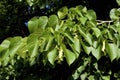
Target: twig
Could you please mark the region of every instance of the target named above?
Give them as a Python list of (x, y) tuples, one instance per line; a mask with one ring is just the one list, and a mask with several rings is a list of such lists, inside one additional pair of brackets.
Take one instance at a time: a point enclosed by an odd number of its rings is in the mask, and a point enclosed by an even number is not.
[(112, 21), (107, 21), (99, 20), (95, 20), (97, 21), (97, 25), (100, 25), (104, 23), (108, 23), (110, 26), (110, 23), (114, 22)]

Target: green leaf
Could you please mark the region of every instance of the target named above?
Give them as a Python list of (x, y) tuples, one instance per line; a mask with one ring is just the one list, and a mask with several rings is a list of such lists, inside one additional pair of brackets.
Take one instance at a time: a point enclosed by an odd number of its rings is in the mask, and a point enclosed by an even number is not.
[(76, 57), (76, 56), (73, 52), (68, 49), (67, 48), (65, 52), (64, 50), (66, 61), (67, 59), (67, 63), (70, 65), (75, 61)]
[(26, 37), (22, 39), (20, 48), (17, 50), (17, 53), (21, 58), (26, 59), (28, 57), (27, 54), (28, 50), (27, 45), (27, 37)]
[(118, 54), (118, 48), (116, 44), (112, 43), (107, 43), (106, 41), (106, 51), (109, 56), (112, 62), (117, 56)]
[(46, 46), (45, 51), (49, 50), (52, 45), (53, 41), (53, 37), (51, 35), (48, 39), (48, 42)]
[(32, 6), (34, 4), (33, 1), (29, 0), (27, 0), (27, 4), (28, 2), (29, 6)]
[(81, 50), (79, 49), (81, 49), (81, 45), (79, 40), (76, 36), (74, 39), (74, 48), (79, 54)]
[(30, 65), (33, 65), (36, 58), (38, 54), (39, 43), (38, 39), (39, 35), (39, 33), (33, 33), (35, 34), (31, 34), (28, 38), (27, 41), (27, 45), (30, 58), (29, 61), (30, 61)]
[(38, 29), (39, 28), (42, 29), (40, 28), (45, 29), (46, 28), (48, 21), (48, 17), (47, 16), (43, 16), (39, 18), (38, 21), (38, 27), (39, 25)]
[(94, 80), (95, 79), (93, 75), (90, 75), (88, 78), (88, 80)]
[(72, 74), (72, 76), (74, 79), (72, 80), (77, 80), (78, 79), (80, 74), (79, 74), (77, 70), (73, 73), (75, 74)]
[(110, 12), (110, 18), (113, 20), (119, 20), (119, 18), (118, 14), (119, 14), (118, 10), (114, 8), (114, 10), (113, 8)]
[[(82, 11), (85, 11), (83, 6), (79, 5), (81, 6), (76, 6), (76, 9), (75, 10), (80, 17), (83, 17)], [(75, 14), (74, 13), (74, 15), (75, 15)]]
[(39, 51), (41, 52), (45, 51), (45, 48), (47, 44), (47, 38), (45, 37), (41, 37), (39, 41), (40, 46)]
[(91, 20), (95, 21), (96, 19), (96, 13), (92, 10), (88, 10), (87, 13), (86, 17), (90, 20)]
[[(10, 56), (9, 55), (9, 49), (7, 49), (1, 52), (0, 53), (0, 62), (2, 62), (6, 61), (6, 57)], [(7, 64), (9, 62), (4, 63)], [(3, 65), (5, 64), (3, 63), (2, 63)]]
[(5, 55), (2, 61), (2, 65), (5, 66), (9, 63), (10, 59), (9, 55), (8, 57), (9, 53), (9, 51), (8, 49), (5, 53)]
[(101, 35), (101, 31), (97, 28), (92, 28), (92, 29), (95, 34), (97, 38)]
[(65, 48), (67, 47), (63, 44), (61, 44), (65, 57), (68, 64), (70, 65), (75, 61), (76, 57), (76, 56), (73, 52), (68, 49)]
[(87, 20), (87, 18), (85, 17), (80, 17), (80, 23), (81, 21), (82, 25), (86, 25), (85, 24)]
[(105, 80), (110, 80), (110, 76), (102, 76), (102, 79)]
[(10, 41), (6, 39), (6, 40), (3, 41), (0, 46), (0, 54), (1, 52), (2, 51), (8, 49), (10, 45)]
[(120, 57), (120, 49), (118, 49), (117, 61)]
[(71, 21), (72, 20), (75, 18), (76, 11), (75, 8), (70, 8), (69, 11), (68, 17)]
[(72, 42), (74, 43), (74, 41), (70, 35), (69, 33), (61, 33), (63, 34)]
[(89, 55), (92, 50), (92, 47), (87, 45), (82, 41), (81, 42), (82, 46), (85, 52)]
[(37, 17), (33, 17), (32, 19), (28, 21), (28, 28), (30, 33), (31, 33), (35, 32), (38, 28), (38, 18)]
[(118, 27), (117, 30), (120, 35), (120, 27)]
[(82, 10), (83, 13), (87, 13), (87, 8), (85, 6)]
[(96, 50), (96, 48), (92, 48), (92, 54), (98, 61), (100, 59), (102, 54), (101, 50), (101, 46), (100, 44)]
[(117, 3), (120, 7), (120, 0), (116, 0)]
[[(2, 55), (2, 57), (0, 59), (2, 61), (3, 66), (6, 66), (10, 60), (14, 59), (15, 54), (17, 54), (17, 51), (21, 45), (21, 37), (8, 38), (9, 41), (10, 41), (10, 43), (7, 41), (7, 45), (4, 45), (4, 47), (9, 48), (1, 52), (0, 55)], [(3, 54), (3, 55), (2, 54)]]
[(75, 69), (75, 71), (72, 75), (72, 76), (74, 79), (75, 80), (79, 78), (81, 73), (85, 70), (88, 63), (88, 62), (89, 61), (85, 60), (84, 64), (78, 67), (76, 71)]
[(98, 41), (93, 41), (93, 46), (92, 44), (93, 48), (97, 48), (99, 45)]
[(97, 22), (95, 21), (87, 21), (86, 25), (87, 23), (87, 26), (92, 27), (96, 27), (97, 26)]
[(79, 26), (78, 27), (79, 33), (84, 37), (86, 37), (85, 31)]
[(86, 36), (83, 36), (87, 42), (91, 45), (92, 45), (92, 35), (89, 33), (88, 32)]
[(64, 7), (60, 9), (57, 14), (59, 15), (57, 16), (61, 19), (64, 19), (68, 13), (68, 8), (66, 7)]
[(9, 39), (11, 43), (9, 49), (9, 53), (11, 58), (13, 58), (15, 54), (16, 54), (18, 49), (20, 48), (21, 44), (21, 39), (23, 38), (19, 37), (13, 37), (15, 38), (11, 38)]
[(80, 75), (81, 80), (85, 80), (86, 79), (88, 75), (87, 72), (84, 73)]
[(53, 65), (54, 65), (54, 62), (57, 55), (57, 49), (55, 48), (49, 52), (47, 56), (48, 57), (48, 61)]
[(7, 61), (6, 59), (9, 55), (9, 53), (10, 41), (6, 39), (1, 43), (0, 48), (0, 61), (2, 64), (0, 65), (6, 66), (8, 64), (9, 60)]
[(113, 36), (110, 32), (109, 30), (108, 33), (108, 38), (111, 40), (113, 40)]
[[(120, 26), (120, 21), (118, 21), (114, 22), (114, 25), (109, 27), (113, 29), (114, 27), (115, 28), (115, 25), (118, 29)], [(115, 30), (117, 29), (114, 29)]]
[(55, 28), (58, 23), (58, 17), (55, 15), (51, 15), (49, 18), (48, 24), (51, 28), (52, 26), (54, 30)]

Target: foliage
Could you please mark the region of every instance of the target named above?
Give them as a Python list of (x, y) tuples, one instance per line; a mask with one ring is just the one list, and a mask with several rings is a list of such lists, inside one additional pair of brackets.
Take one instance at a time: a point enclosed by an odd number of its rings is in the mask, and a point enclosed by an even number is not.
[(120, 7), (120, 0), (116, 0), (117, 3)]
[[(23, 37), (28, 35), (29, 33), (29, 32), (26, 26), (28, 24), (26, 24), (30, 18), (33, 18), (31, 17), (36, 16), (49, 15), (53, 12), (54, 12), (57, 7), (58, 6), (56, 6), (58, 2), (55, 0), (37, 0), (33, 0), (32, 7), (29, 3), (29, 1), (32, 1), (30, 0), (11, 0), (13, 1), (9, 0), (1, 0), (0, 3), (0, 43), (5, 39), (8, 37), (17, 36), (21, 36)], [(38, 2), (36, 3), (35, 1), (36, 1)], [(60, 4), (60, 1), (59, 2)]]
[[(87, 6), (90, 10), (91, 7), (93, 9), (94, 8), (96, 8), (92, 5), (95, 4), (93, 5), (97, 5), (97, 4), (93, 2), (97, 2), (94, 0), (89, 0), (91, 1), (85, 0), (68, 0), (70, 1), (66, 0), (1, 0), (0, 3), (0, 44), (5, 38), (13, 36), (20, 36), (25, 37), (23, 36), (28, 36), (29, 34), (27, 27), (24, 26), (26, 26), (29, 19), (35, 16), (41, 16), (45, 15), (47, 16), (57, 12), (59, 8), (63, 7), (64, 6), (71, 7), (75, 6), (79, 4)], [(104, 16), (103, 12), (107, 12), (108, 13), (109, 8), (103, 8), (107, 10), (102, 11), (102, 13), (99, 12), (101, 15), (100, 15), (97, 13), (97, 17), (99, 18), (99, 16), (103, 18), (104, 18)], [(112, 2), (111, 1), (110, 6), (106, 4), (106, 7), (110, 7)], [(115, 0), (118, 2), (119, 4), (119, 0)], [(99, 0), (102, 2), (104, 1)], [(92, 6), (94, 7), (93, 8), (92, 7), (89, 6)], [(96, 13), (97, 11), (95, 9)], [(94, 4), (90, 4), (92, 3)]]
[[(74, 80), (80, 79), (82, 80), (89, 79), (87, 80), (100, 79), (106, 80), (113, 79), (119, 79), (119, 69), (115, 71), (114, 72), (113, 66), (114, 62), (120, 61), (119, 60), (120, 56), (119, 51), (120, 53), (120, 35), (119, 37), (120, 32), (119, 13), (119, 9), (112, 9), (110, 13), (110, 18), (111, 16), (112, 21), (97, 21), (95, 12), (92, 10), (87, 10), (87, 8), (82, 6), (78, 6), (70, 8), (65, 7), (61, 8), (57, 13), (57, 15), (54, 14), (47, 17), (48, 16), (34, 17), (28, 21), (28, 27), (30, 34), (29, 36), (25, 37), (18, 36), (5, 39), (0, 45), (0, 60), (1, 70), (0, 75), (1, 73), (0, 79), (3, 80), (8, 80), (12, 79), (17, 80), (21, 79), (26, 80), (34, 80), (32, 79), (38, 80), (42, 79), (43, 80), (53, 80), (53, 78), (56, 78), (57, 74), (55, 74), (51, 75), (52, 72), (56, 73), (56, 68), (60, 69), (61, 64), (64, 68), (66, 67), (68, 68), (70, 73), (66, 76), (67, 77), (63, 76), (59, 78), (63, 80), (65, 79)], [(27, 71), (28, 71), (33, 68), (36, 68), (28, 74)], [(62, 74), (66, 74), (68, 73), (64, 73)], [(34, 72), (37, 71), (36, 73)], [(42, 73), (44, 72), (45, 74)]]

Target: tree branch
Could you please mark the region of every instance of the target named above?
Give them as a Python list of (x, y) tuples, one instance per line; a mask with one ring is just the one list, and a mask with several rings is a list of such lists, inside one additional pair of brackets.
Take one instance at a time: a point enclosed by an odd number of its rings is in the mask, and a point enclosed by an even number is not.
[(100, 25), (104, 23), (108, 23), (109, 24), (113, 22), (114, 21), (107, 21), (99, 20), (95, 20), (97, 21), (97, 25)]

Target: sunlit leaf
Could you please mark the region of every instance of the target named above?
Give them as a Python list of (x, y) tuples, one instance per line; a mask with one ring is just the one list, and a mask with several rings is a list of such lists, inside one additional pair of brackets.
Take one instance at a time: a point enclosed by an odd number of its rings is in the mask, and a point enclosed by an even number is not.
[(112, 43), (107, 43), (106, 41), (106, 49), (107, 53), (109, 56), (112, 62), (117, 56), (118, 54), (118, 49), (116, 44)]
[(81, 20), (82, 25), (86, 25), (85, 24), (87, 20), (87, 18), (85, 17), (80, 17), (80, 22)]
[(24, 59), (26, 59), (28, 56), (27, 51), (28, 53), (27, 42), (27, 37), (26, 37), (22, 39), (21, 43), (21, 47), (17, 50), (17, 54)]
[(105, 80), (110, 80), (110, 76), (102, 76), (102, 79)]
[(92, 75), (91, 74), (88, 78), (88, 80), (94, 80), (94, 76)]
[(120, 7), (120, 0), (116, 0), (117, 3)]
[(81, 42), (82, 46), (84, 50), (87, 54), (90, 54), (91, 50), (92, 52), (92, 47), (87, 45), (82, 41)]
[(46, 45), (45, 52), (46, 50), (47, 52), (48, 48), (49, 50), (52, 45), (53, 41), (53, 37), (51, 36), (47, 39), (49, 39)]
[(57, 55), (57, 49), (55, 48), (49, 52), (47, 56), (48, 57), (48, 61), (53, 65), (54, 65), (54, 62)]
[(33, 33), (35, 34), (31, 34), (28, 38), (27, 41), (27, 45), (30, 58), (29, 60), (31, 65), (35, 64), (34, 63), (34, 59), (35, 60), (38, 54), (39, 41), (38, 40), (39, 34), (37, 33)]
[(85, 6), (82, 10), (83, 13), (87, 13), (87, 8)]
[(92, 10), (88, 10), (87, 13), (86, 17), (90, 20), (96, 20), (96, 13)]
[[(39, 28), (45, 29), (48, 22), (48, 17), (47, 16), (43, 16), (39, 18), (38, 21), (38, 27), (39, 25), (38, 29)], [(36, 24), (37, 24), (37, 23), (36, 22)]]
[(32, 0), (27, 0), (27, 4), (28, 2), (29, 6), (32, 6), (34, 3), (33, 4)]
[(120, 27), (118, 27), (117, 30), (120, 35)]
[(28, 21), (28, 28), (30, 33), (31, 33), (35, 32), (38, 28), (38, 18), (37, 17), (33, 17), (32, 19)]
[(111, 10), (110, 13), (110, 18), (113, 20), (118, 20), (119, 18), (118, 13), (119, 13), (117, 9), (115, 9), (115, 8)]
[(63, 33), (70, 41), (74, 43), (74, 41), (70, 35), (68, 34), (70, 33)]
[(108, 33), (108, 38), (111, 40), (113, 40), (113, 36), (110, 32), (109, 30)]
[(99, 44), (98, 48), (92, 48), (92, 54), (98, 61), (100, 59), (102, 54), (101, 50), (101, 46)]
[(74, 39), (74, 48), (79, 54), (81, 50), (81, 46), (80, 41), (76, 36)]
[(97, 28), (92, 28), (92, 29), (94, 32), (97, 38), (101, 35), (101, 31)]
[(58, 17), (55, 15), (51, 15), (49, 18), (48, 26), (49, 24), (49, 26), (54, 28), (55, 30), (55, 28), (58, 23)]
[(78, 79), (80, 75), (77, 71), (77, 69), (74, 73), (73, 75), (72, 73), (72, 77), (74, 78), (74, 80)]
[(87, 72), (84, 73), (80, 75), (81, 80), (85, 80), (86, 79), (88, 74), (87, 73)]
[(65, 57), (68, 64), (70, 65), (75, 61), (76, 57), (76, 56), (73, 52), (68, 49), (65, 48), (67, 47), (63, 44), (61, 44)]
[(93, 41), (93, 46), (92, 44), (93, 48), (97, 48), (99, 45), (98, 41)]
[(68, 13), (68, 8), (66, 7), (64, 7), (60, 9), (57, 14), (59, 15), (57, 16), (61, 19), (64, 19)]
[(83, 17), (82, 10), (85, 11), (83, 10), (84, 8), (84, 7), (80, 5), (75, 7), (77, 8), (75, 10), (80, 17)]
[(78, 27), (79, 33), (84, 37), (86, 37), (86, 34), (84, 30), (79, 26)]
[(87, 34), (85, 37), (83, 36), (87, 42), (91, 45), (92, 45), (92, 35), (88, 33)]
[(87, 23), (86, 24), (90, 27), (94, 27), (94, 29), (97, 25), (97, 22), (95, 21), (87, 21)]
[(70, 65), (75, 61), (76, 57), (74, 53), (68, 49), (67, 48), (65, 52), (64, 50), (66, 61), (67, 59), (67, 63)]
[(10, 41), (8, 40), (4, 40), (0, 45), (0, 54), (1, 52), (2, 51), (6, 49), (9, 48), (10, 44)]
[(15, 37), (10, 39), (9, 39), (11, 43), (9, 49), (9, 53), (11, 58), (14, 57), (14, 56), (19, 48), (21, 47), (21, 39), (23, 38), (19, 37)]

